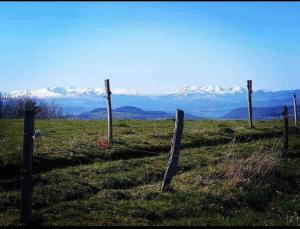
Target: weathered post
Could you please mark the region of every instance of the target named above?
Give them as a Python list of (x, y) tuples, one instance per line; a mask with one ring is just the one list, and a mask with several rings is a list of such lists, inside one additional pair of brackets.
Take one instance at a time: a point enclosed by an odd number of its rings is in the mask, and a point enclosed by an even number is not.
[(171, 156), (168, 163), (165, 173), (163, 181), (161, 188), (161, 191), (164, 191), (166, 186), (171, 182), (173, 176), (176, 175), (179, 156), (181, 138), (183, 130), (184, 120), (184, 111), (180, 110), (177, 110), (176, 117), (175, 125), (174, 134), (171, 145), (171, 151), (170, 149)]
[(297, 100), (295, 92), (294, 95), (294, 101), (293, 99), (294, 105), (294, 118), (295, 124), (294, 124), (296, 128), (297, 126), (297, 116), (298, 118), (297, 109)]
[(111, 103), (111, 94), (109, 82), (109, 79), (106, 79), (105, 82), (105, 87), (107, 103), (107, 112), (108, 128), (108, 142), (111, 143), (112, 143), (113, 139), (112, 138), (112, 120)]
[(23, 151), (22, 169), (21, 180), (21, 222), (26, 225), (30, 224), (31, 218), (31, 203), (32, 181), (32, 165), (33, 147), (34, 125), (34, 105), (32, 102), (28, 102), (25, 107), (24, 128)]
[(285, 156), (287, 154), (288, 150), (288, 110), (287, 106), (284, 106), (284, 109), (282, 113), (284, 120), (284, 137), (283, 141), (284, 139), (283, 146), (283, 156)]
[(249, 127), (252, 128), (253, 128), (252, 113), (252, 80), (247, 80), (248, 96), (248, 111)]
[(3, 108), (2, 95), (0, 91), (0, 119), (2, 119), (3, 115), (2, 116), (3, 110)]

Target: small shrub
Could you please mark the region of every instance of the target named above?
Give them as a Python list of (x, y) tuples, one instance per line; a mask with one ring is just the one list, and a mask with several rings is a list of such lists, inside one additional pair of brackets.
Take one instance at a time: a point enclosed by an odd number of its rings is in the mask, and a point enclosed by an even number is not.
[(125, 124), (127, 123), (121, 122), (116, 124), (115, 125), (115, 126), (120, 127), (129, 127), (129, 125)]
[(220, 128), (220, 132), (221, 132), (225, 133), (230, 134), (234, 133), (234, 130), (228, 127), (223, 127), (225, 128)]
[(233, 158), (231, 162), (228, 165), (226, 169), (226, 175), (229, 179), (231, 185), (234, 186), (245, 183), (248, 184), (252, 182), (258, 183), (264, 180), (274, 173), (276, 168), (279, 164), (280, 160), (278, 157), (280, 153), (279, 147), (276, 146), (270, 149), (265, 150), (261, 147), (258, 151), (254, 152), (249, 156), (245, 158)]

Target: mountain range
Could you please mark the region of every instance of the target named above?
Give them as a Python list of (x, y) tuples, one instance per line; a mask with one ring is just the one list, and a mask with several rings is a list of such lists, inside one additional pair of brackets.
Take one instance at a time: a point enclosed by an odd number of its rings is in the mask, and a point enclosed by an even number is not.
[[(173, 115), (177, 109), (182, 109), (187, 113), (194, 116), (208, 118), (222, 118), (233, 110), (240, 108), (247, 107), (247, 89), (239, 86), (226, 88), (217, 86), (193, 87), (186, 86), (177, 90), (169, 92), (157, 94), (141, 93), (132, 90), (122, 89), (112, 89), (112, 108), (115, 109), (126, 106), (137, 107), (142, 110), (147, 111), (156, 111), (165, 112)], [(54, 87), (30, 91), (29, 94), (38, 99), (53, 102), (63, 107), (66, 114), (77, 115), (85, 112), (89, 112), (94, 109), (106, 106), (104, 89), (100, 88), (90, 88), (80, 89), (73, 87), (63, 88), (65, 87)], [(286, 105), (291, 107), (294, 92), (300, 96), (300, 89), (294, 90), (283, 90), (279, 91), (259, 90), (254, 90), (253, 95), (253, 107), (266, 108)], [(25, 95), (28, 91), (15, 91), (8, 93), (14, 97)]]
[[(123, 106), (125, 107), (121, 107), (114, 109), (112, 109), (112, 115), (113, 119), (124, 119), (145, 120), (149, 120), (170, 119), (174, 119), (175, 117), (175, 113), (169, 113), (161, 111), (146, 111), (136, 107), (128, 106)], [(84, 112), (78, 115), (74, 115), (70, 118), (76, 119), (87, 120), (106, 119), (107, 117), (107, 112), (106, 108), (97, 108), (88, 112)], [(203, 118), (199, 117), (186, 113), (184, 114), (185, 118), (185, 119), (192, 120), (198, 120)]]
[[(33, 96), (39, 98), (71, 98), (88, 97), (92, 97), (104, 95), (105, 93), (104, 89), (99, 87), (91, 88), (87, 88), (81, 89), (73, 87), (50, 87), (41, 89), (24, 91), (26, 90), (19, 90), (13, 91), (9, 94), (15, 97), (25, 95), (29, 93)], [(200, 87), (194, 86), (190, 87), (189, 85), (174, 91), (159, 94), (143, 93), (136, 92), (135, 90), (129, 90), (121, 88), (122, 89), (112, 89), (112, 94), (117, 95), (121, 95), (144, 96), (153, 96), (174, 95), (181, 95), (194, 93), (205, 94), (229, 94), (246, 91), (246, 89), (238, 86), (234, 87), (225, 88), (218, 86), (206, 86)]]

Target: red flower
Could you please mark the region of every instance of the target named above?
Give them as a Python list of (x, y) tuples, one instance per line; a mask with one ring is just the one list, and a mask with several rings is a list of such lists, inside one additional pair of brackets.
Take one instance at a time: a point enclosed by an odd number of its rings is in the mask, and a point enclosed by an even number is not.
[(96, 143), (98, 146), (104, 149), (106, 149), (110, 147), (111, 146), (108, 142), (100, 140), (99, 139)]

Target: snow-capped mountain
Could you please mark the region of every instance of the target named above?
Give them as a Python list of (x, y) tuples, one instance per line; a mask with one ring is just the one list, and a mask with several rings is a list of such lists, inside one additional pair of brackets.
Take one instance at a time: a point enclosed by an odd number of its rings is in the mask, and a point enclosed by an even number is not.
[[(37, 98), (72, 98), (87, 97), (100, 96), (105, 94), (104, 89), (100, 88), (87, 88), (81, 89), (73, 87), (51, 87), (47, 88), (35, 90), (33, 90), (23, 91), (25, 90), (13, 91), (9, 94), (14, 97), (23, 96), (27, 94)], [(131, 90), (121, 89), (113, 89), (112, 93), (117, 95), (121, 94), (132, 95), (136, 94), (136, 92)]]
[[(203, 117), (214, 118), (221, 117), (233, 109), (247, 107), (247, 89), (238, 86), (234, 87), (225, 88), (218, 86), (206, 86), (202, 87), (196, 86), (186, 86), (177, 90), (159, 94), (147, 94), (125, 89), (112, 89), (112, 108), (127, 106), (133, 106), (145, 110), (156, 110), (173, 113), (179, 108), (192, 115)], [(72, 114), (77, 114), (89, 111), (96, 108), (105, 108), (106, 104), (105, 97), (104, 88), (87, 88), (81, 89), (73, 87), (63, 88), (65, 87), (55, 87), (29, 91), (14, 91), (10, 93), (14, 97), (26, 95), (28, 93), (33, 97), (43, 100), (56, 103), (64, 108), (65, 112)], [(280, 91), (254, 90), (253, 97), (253, 107), (266, 107), (288, 105), (292, 105), (292, 99), (294, 91), (300, 98), (300, 89), (295, 90), (284, 90)]]
[(226, 94), (241, 93), (246, 91), (246, 89), (238, 86), (233, 87), (225, 88), (218, 86), (205, 86), (201, 87), (197, 86), (186, 86), (184, 87), (168, 94), (178, 95), (195, 94)]
[[(81, 89), (73, 87), (51, 87), (35, 90), (29, 90), (27, 91), (23, 90), (13, 91), (9, 94), (14, 97), (23, 96), (27, 94), (37, 98), (74, 98), (85, 97), (102, 96), (105, 92), (103, 88), (95, 87), (97, 88), (87, 88)], [(177, 90), (165, 93), (156, 94), (152, 94), (140, 93), (134, 90), (130, 90), (121, 88), (117, 89), (112, 89), (112, 94), (117, 95), (150, 96), (176, 95), (201, 94), (227, 94), (242, 93), (246, 91), (246, 89), (238, 86), (234, 87), (225, 88), (218, 86), (205, 86), (201, 87), (197, 86), (186, 86)]]

